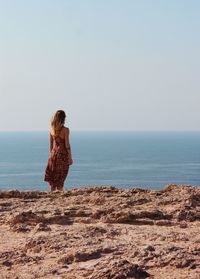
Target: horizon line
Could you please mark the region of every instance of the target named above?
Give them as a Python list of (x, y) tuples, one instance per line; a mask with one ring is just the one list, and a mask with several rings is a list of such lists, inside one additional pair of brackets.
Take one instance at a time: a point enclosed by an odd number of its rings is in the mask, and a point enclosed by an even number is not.
[[(89, 129), (83, 130), (74, 130), (70, 128), (70, 131), (75, 132), (177, 132), (175, 133), (181, 132), (179, 133), (186, 132), (200, 132), (200, 130), (127, 130), (129, 129), (123, 130), (87, 130)], [(0, 130), (0, 133), (5, 132), (49, 132), (49, 130)]]

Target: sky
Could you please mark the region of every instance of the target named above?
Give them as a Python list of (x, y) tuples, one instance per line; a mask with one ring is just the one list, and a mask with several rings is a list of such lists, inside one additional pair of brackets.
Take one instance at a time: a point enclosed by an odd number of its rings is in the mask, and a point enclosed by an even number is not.
[(199, 51), (200, 47), (200, 0), (61, 0), (0, 0), (0, 131), (40, 131), (49, 129), (50, 120), (54, 112), (59, 109), (65, 110), (67, 117), (67, 125), (72, 130), (110, 131), (114, 130), (149, 131), (200, 131), (200, 81), (199, 77), (200, 59)]

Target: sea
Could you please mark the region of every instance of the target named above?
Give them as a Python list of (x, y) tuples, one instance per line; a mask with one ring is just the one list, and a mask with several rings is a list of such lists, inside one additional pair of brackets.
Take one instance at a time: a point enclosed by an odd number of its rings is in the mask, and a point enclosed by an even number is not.
[[(167, 184), (200, 185), (200, 132), (134, 132), (124, 131), (106, 132), (100, 131), (96, 132), (86, 131), (71, 131), (70, 140), (73, 160), (73, 164), (70, 168), (68, 176), (65, 182), (65, 189), (89, 186), (113, 186), (121, 188), (126, 188), (139, 187), (147, 189), (161, 189)], [(38, 132), (0, 132), (0, 190), (12, 189), (25, 190), (36, 190), (49, 191), (48, 183), (44, 182), (44, 173), (49, 155), (49, 131)]]

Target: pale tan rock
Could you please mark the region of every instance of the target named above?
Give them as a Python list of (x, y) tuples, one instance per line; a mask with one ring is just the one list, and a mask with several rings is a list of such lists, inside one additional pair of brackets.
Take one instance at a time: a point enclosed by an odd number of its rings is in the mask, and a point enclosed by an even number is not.
[(58, 192), (52, 193), (35, 191), (21, 192), (17, 190), (0, 191), (0, 279), (12, 278), (25, 279), (39, 278), (44, 279), (122, 279), (126, 278), (193, 279), (200, 279), (200, 187), (196, 187), (180, 185), (168, 185), (160, 190), (149, 190), (137, 188), (123, 189), (108, 186), (75, 188), (62, 193)]

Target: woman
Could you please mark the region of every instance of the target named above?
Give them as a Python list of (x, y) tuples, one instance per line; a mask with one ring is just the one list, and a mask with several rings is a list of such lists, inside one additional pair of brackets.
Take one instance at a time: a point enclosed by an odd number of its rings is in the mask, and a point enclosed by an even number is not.
[(54, 115), (51, 122), (50, 135), (50, 158), (49, 156), (47, 167), (46, 166), (44, 181), (47, 181), (49, 183), (51, 191), (52, 192), (56, 190), (62, 191), (64, 186), (64, 182), (67, 176), (69, 170), (69, 166), (73, 163), (71, 155), (71, 150), (69, 140), (69, 128), (64, 126), (65, 122), (66, 115), (63, 110), (58, 110)]

